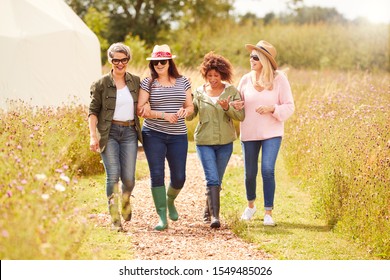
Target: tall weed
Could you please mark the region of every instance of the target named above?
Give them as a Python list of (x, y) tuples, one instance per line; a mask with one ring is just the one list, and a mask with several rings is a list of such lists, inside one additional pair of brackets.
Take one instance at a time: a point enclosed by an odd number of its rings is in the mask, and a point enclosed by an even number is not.
[(77, 251), (88, 229), (84, 216), (79, 214), (81, 210), (74, 200), (76, 193), (78, 175), (92, 173), (101, 168), (100, 160), (88, 154), (88, 134), (85, 108), (76, 104), (67, 105), (57, 108), (36, 108), (22, 102), (15, 101), (10, 103), (8, 112), (0, 112), (0, 142), (2, 147), (0, 153), (0, 238), (1, 242), (0, 251), (0, 259), (78, 259)]
[(326, 218), (336, 231), (340, 231), (363, 245), (374, 254), (384, 258), (390, 258), (390, 199), (390, 108), (389, 73), (377, 75), (366, 73), (349, 73), (323, 72), (309, 77), (309, 73), (301, 72), (291, 79), (300, 85), (294, 89), (297, 111), (286, 127), (285, 152), (291, 173), (301, 179), (304, 185), (310, 189), (315, 197), (318, 214)]

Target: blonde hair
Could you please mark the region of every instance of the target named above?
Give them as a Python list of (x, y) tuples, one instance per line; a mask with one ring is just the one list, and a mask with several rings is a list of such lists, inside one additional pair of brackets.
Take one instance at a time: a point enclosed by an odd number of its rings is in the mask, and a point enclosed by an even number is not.
[(265, 89), (272, 90), (273, 86), (273, 82), (277, 73), (276, 72), (273, 67), (269, 59), (261, 52), (255, 49), (256, 50), (254, 50), (259, 58), (262, 65), (262, 70), (259, 79), (255, 82), (259, 85), (265, 88)]

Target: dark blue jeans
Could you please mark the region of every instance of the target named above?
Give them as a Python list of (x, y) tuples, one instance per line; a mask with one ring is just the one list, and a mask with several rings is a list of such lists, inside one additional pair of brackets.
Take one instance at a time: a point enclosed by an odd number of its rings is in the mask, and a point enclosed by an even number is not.
[(221, 186), (224, 174), (233, 150), (233, 142), (225, 145), (197, 145), (196, 147), (198, 155), (202, 164), (206, 179), (206, 183), (208, 187), (213, 186)]
[(244, 157), (245, 175), (245, 181), (247, 200), (253, 202), (256, 198), (256, 179), (258, 172), (258, 162), (260, 150), (262, 148), (261, 167), (263, 186), (264, 206), (265, 210), (272, 210), (274, 205), (275, 186), (276, 188), (275, 179), (275, 165), (278, 153), (281, 145), (282, 137), (277, 137), (269, 139), (256, 141), (242, 141), (242, 149)]
[(142, 131), (143, 139), (143, 146), (149, 167), (151, 179), (151, 187), (165, 186), (164, 178), (165, 180), (165, 158), (167, 160), (170, 171), (170, 186), (176, 189), (181, 189), (184, 185), (186, 177), (186, 165), (188, 146), (188, 141), (187, 134), (175, 135), (168, 134), (156, 131), (143, 127)]
[(138, 144), (137, 134), (134, 127), (126, 127), (113, 124), (112, 123), (108, 140), (106, 147), (101, 155), (106, 172), (106, 193), (109, 198), (113, 193), (115, 184), (117, 184), (120, 178), (122, 182), (122, 192), (132, 192), (135, 184), (135, 171), (137, 154)]

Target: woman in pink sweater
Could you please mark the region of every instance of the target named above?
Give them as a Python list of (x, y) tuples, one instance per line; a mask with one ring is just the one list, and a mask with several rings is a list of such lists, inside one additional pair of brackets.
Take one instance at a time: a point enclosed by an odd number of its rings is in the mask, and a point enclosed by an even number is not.
[(275, 58), (277, 53), (275, 48), (269, 43), (262, 40), (255, 45), (247, 44), (245, 46), (250, 53), (250, 59), (251, 71), (243, 76), (240, 81), (238, 87), (244, 103), (235, 102), (234, 106), (238, 109), (243, 105), (245, 110), (245, 118), (240, 125), (242, 148), (244, 157), (245, 171), (245, 182), (248, 205), (241, 217), (242, 220), (250, 220), (256, 211), (255, 201), (256, 197), (256, 179), (258, 171), (258, 160), (261, 149), (261, 170), (263, 182), (264, 208), (265, 208), (264, 225), (271, 226), (275, 225), (272, 216), (272, 212), (274, 204), (275, 184), (275, 164), (281, 143), (284, 131), (284, 122), (293, 114), (295, 107), (290, 85), (287, 78), (283, 72), (277, 70), (277, 64)]

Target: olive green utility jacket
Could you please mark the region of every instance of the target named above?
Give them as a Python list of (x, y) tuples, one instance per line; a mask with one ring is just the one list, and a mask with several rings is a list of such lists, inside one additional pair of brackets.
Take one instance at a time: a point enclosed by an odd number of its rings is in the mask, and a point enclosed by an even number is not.
[[(197, 145), (222, 145), (230, 143), (237, 139), (237, 135), (233, 120), (240, 121), (244, 120), (245, 115), (243, 110), (237, 110), (230, 106), (228, 110), (224, 111), (222, 107), (218, 103), (214, 104), (212, 101), (204, 92), (203, 85), (202, 87), (197, 88), (193, 95), (194, 113), (185, 119), (189, 121), (195, 118), (199, 113), (199, 120), (194, 133), (194, 138)], [(230, 84), (226, 84), (225, 90), (219, 98), (222, 99), (226, 99), (230, 96), (230, 101), (241, 100), (241, 96), (236, 88)]]
[[(91, 102), (89, 108), (89, 115), (96, 115), (98, 119), (97, 127), (97, 131), (101, 152), (103, 152), (108, 140), (110, 130), (116, 104), (117, 89), (112, 75), (112, 71), (109, 72), (91, 85), (90, 92)], [(139, 118), (136, 113), (137, 107), (140, 84), (140, 78), (127, 72), (125, 73), (125, 81), (134, 101), (134, 115), (135, 127), (138, 139), (142, 144), (142, 136)]]

